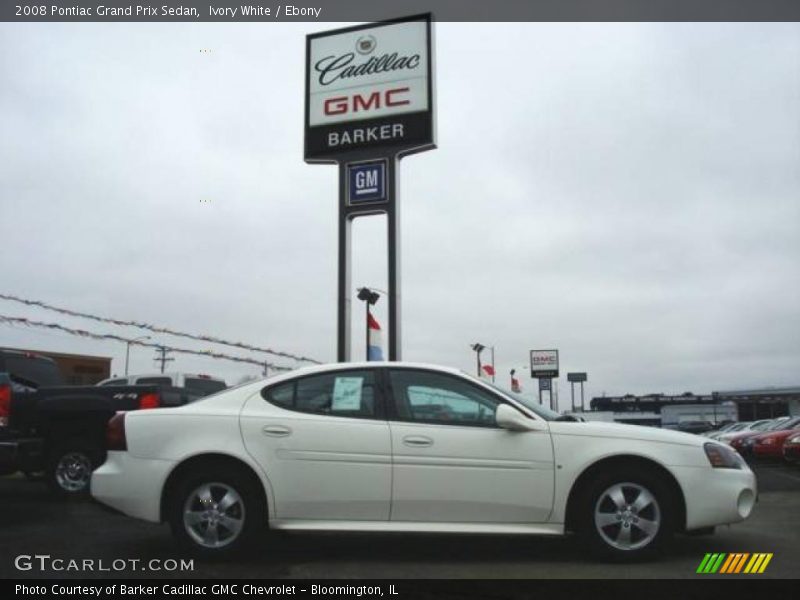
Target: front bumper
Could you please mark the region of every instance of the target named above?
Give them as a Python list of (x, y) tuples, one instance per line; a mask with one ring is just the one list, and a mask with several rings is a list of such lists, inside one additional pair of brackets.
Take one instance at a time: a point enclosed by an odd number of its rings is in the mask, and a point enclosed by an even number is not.
[(94, 498), (103, 503), (130, 516), (154, 522), (161, 522), (161, 497), (164, 484), (175, 463), (171, 461), (138, 458), (131, 456), (128, 452), (110, 451), (105, 463), (93, 472), (91, 482), (91, 493)]
[(681, 485), (686, 505), (686, 529), (691, 530), (739, 522), (749, 517), (754, 507), (757, 497), (757, 483), (755, 475), (747, 466), (741, 469), (729, 469), (705, 467), (673, 467), (672, 469)]
[(786, 460), (792, 462), (800, 462), (800, 445), (796, 445), (785, 445), (783, 449), (783, 455)]
[(781, 459), (783, 453), (781, 444), (772, 444), (770, 445), (757, 445), (753, 446), (753, 456), (759, 458)]

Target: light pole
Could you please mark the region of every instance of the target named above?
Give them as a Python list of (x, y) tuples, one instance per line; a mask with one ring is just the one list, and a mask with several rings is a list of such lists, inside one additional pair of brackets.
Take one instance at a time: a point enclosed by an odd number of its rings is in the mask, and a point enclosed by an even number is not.
[(471, 349), (476, 352), (477, 366), (477, 375), (480, 379), (481, 375), (481, 362), (480, 357), (481, 353), (486, 347), (479, 343), (475, 343), (471, 345)]
[[(479, 343), (475, 343), (471, 345), (471, 349), (476, 352), (477, 358), (477, 372), (478, 378), (482, 376), (481, 372), (482, 364), (481, 366), (480, 356), (481, 352), (487, 348), (487, 347)], [(489, 347), (491, 354), (491, 359), (492, 371), (491, 376), (493, 384), (496, 380), (495, 369), (495, 350), (494, 346)]]
[(126, 346), (125, 374), (126, 376), (128, 375), (129, 359), (130, 345), (135, 342), (143, 340), (151, 339), (150, 336), (143, 336), (127, 341)]
[(369, 361), (370, 329), (370, 306), (376, 304), (380, 296), (378, 292), (372, 289), (366, 287), (362, 287), (357, 290), (358, 291), (357, 298), (365, 302), (366, 310), (366, 319), (365, 323), (366, 327), (366, 341), (365, 352), (366, 360)]

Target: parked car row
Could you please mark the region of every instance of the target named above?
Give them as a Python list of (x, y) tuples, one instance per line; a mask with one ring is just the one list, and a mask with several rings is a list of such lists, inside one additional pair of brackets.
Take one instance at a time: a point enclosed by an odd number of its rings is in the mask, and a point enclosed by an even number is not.
[(705, 436), (730, 445), (742, 456), (762, 459), (783, 460), (795, 463), (800, 462), (800, 417), (783, 416), (779, 418), (729, 424)]
[(54, 360), (41, 355), (0, 348), (0, 476), (20, 471), (32, 478), (42, 477), (54, 491), (62, 495), (79, 495), (87, 493), (92, 471), (106, 459), (106, 424), (118, 412), (184, 405), (226, 387), (224, 380), (203, 375), (167, 374), (140, 375), (103, 381), (97, 386), (67, 386)]

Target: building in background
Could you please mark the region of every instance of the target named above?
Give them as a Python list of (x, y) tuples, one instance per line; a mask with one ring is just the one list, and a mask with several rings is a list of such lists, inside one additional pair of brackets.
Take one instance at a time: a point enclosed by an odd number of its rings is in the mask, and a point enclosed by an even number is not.
[(793, 387), (769, 388), (746, 390), (713, 392), (712, 395), (720, 402), (728, 401), (737, 404), (740, 419), (744, 421), (772, 418), (789, 415), (794, 416), (800, 416), (800, 386)]
[(587, 420), (594, 421), (604, 421), (662, 427), (676, 428), (682, 423), (703, 421), (713, 424), (738, 420), (737, 407), (735, 403), (709, 395), (698, 395), (688, 392), (677, 396), (660, 394), (612, 396), (594, 397), (590, 402), (590, 411), (579, 414)]
[(43, 350), (37, 350), (9, 348), (11, 350), (41, 355), (53, 359), (68, 385), (93, 385), (104, 379), (110, 377), (111, 362), (113, 358), (107, 357), (62, 353)]
[(774, 418), (788, 415), (800, 417), (800, 386), (712, 392), (710, 395), (696, 395), (689, 392), (676, 396), (661, 394), (612, 396), (594, 397), (590, 402), (590, 411), (578, 414), (591, 421), (604, 421), (672, 428), (677, 428), (682, 423), (702, 421), (715, 424), (733, 420), (746, 421)]

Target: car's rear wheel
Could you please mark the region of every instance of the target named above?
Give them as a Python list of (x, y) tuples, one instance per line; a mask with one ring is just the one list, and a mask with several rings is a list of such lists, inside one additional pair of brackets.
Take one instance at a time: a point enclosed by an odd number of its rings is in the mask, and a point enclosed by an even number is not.
[(235, 554), (254, 541), (259, 532), (264, 532), (266, 528), (266, 505), (263, 494), (253, 479), (239, 470), (218, 466), (195, 470), (183, 477), (174, 488), (169, 502), (168, 517), (173, 533), (183, 546), (198, 555), (210, 558), (224, 558)]
[(673, 532), (674, 500), (667, 485), (658, 477), (644, 471), (645, 470), (622, 470), (602, 475), (590, 484), (585, 491), (582, 503), (580, 532), (594, 552), (604, 558), (615, 560), (634, 560), (649, 557), (660, 549)]

